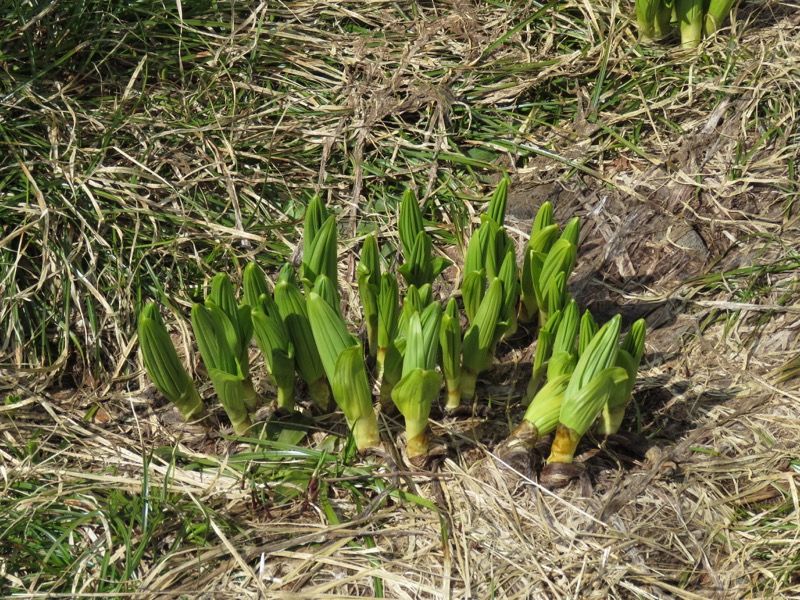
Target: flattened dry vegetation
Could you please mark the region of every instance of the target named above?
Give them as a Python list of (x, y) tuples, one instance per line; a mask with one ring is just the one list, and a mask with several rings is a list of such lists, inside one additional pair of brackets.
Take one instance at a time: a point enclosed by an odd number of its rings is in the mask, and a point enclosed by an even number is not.
[[(798, 322), (798, 151), (800, 147), (800, 20), (793, 2), (743, 3), (730, 24), (696, 54), (636, 45), (631, 4), (593, 3), (395, 3), (391, 2), (193, 3), (175, 10), (140, 2), (120, 9), (79, 2), (37, 9), (22, 1), (3, 9), (10, 24), (0, 36), (0, 130), (5, 148), (0, 163), (0, 389), (0, 589), (3, 593), (208, 598), (678, 598), (791, 597), (800, 593)], [(363, 461), (348, 449), (333, 453), (330, 432), (343, 433), (343, 422), (269, 419), (261, 437), (246, 444), (182, 424), (144, 377), (136, 350), (135, 317), (145, 300), (164, 296), (184, 316), (212, 274), (224, 269), (236, 279), (249, 259), (271, 270), (298, 257), (304, 205), (318, 191), (337, 212), (346, 250), (340, 254), (343, 294), (355, 330), (360, 323), (353, 276), (360, 242), (368, 231), (395, 245), (397, 203), (406, 185), (418, 192), (442, 249), (460, 265), (463, 242), (504, 169), (511, 174), (508, 230), (524, 241), (537, 206), (550, 199), (558, 222), (579, 214), (585, 225), (571, 293), (601, 319), (621, 311), (627, 323), (645, 316), (649, 331), (645, 359), (621, 439), (584, 441), (578, 452), (587, 476), (553, 491), (538, 484), (536, 463), (521, 473), (497, 461), (492, 449), (520, 418), (519, 398), (530, 373), (532, 335), (523, 332), (500, 349), (498, 363), (478, 385), (479, 405), (472, 416), (437, 420), (435, 431), (449, 452), (431, 471), (409, 471), (397, 457)], [(184, 320), (173, 332), (191, 367), (199, 369)], [(442, 291), (447, 294), (460, 272), (452, 267)], [(384, 436), (401, 428), (385, 417)]]

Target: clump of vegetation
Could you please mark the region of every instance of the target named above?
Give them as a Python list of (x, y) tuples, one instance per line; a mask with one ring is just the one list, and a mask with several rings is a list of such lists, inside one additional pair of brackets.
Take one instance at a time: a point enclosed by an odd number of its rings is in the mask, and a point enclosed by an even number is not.
[(201, 399), (191, 378), (182, 365), (155, 303), (149, 302), (139, 315), (138, 333), (143, 363), (157, 390), (177, 407), (185, 421), (190, 422), (202, 418), (206, 413)]
[[(209, 298), (192, 308), (192, 322), (200, 353), (219, 398), (237, 434), (244, 435), (251, 429), (251, 415), (260, 403), (249, 376), (248, 346), (254, 332), (268, 372), (277, 385), (277, 408), (292, 411), (295, 369), (303, 376), (318, 407), (325, 409), (329, 390), (343, 413), (360, 452), (378, 447), (381, 441), (368, 374), (368, 359), (375, 357), (383, 411), (396, 407), (405, 419), (407, 455), (412, 462), (424, 464), (430, 449), (429, 417), (444, 380), (446, 389), (445, 412), (474, 397), (478, 375), (491, 367), (498, 342), (521, 321), (538, 327), (537, 348), (527, 394), (530, 404), (522, 422), (501, 446), (501, 455), (530, 450), (543, 435), (556, 431), (549, 463), (571, 463), (579, 441), (602, 413), (598, 433), (613, 434), (618, 430), (634, 385), (644, 346), (644, 321), (637, 322), (619, 348), (621, 319), (618, 315), (600, 328), (587, 310), (581, 319), (577, 303), (567, 292), (566, 281), (575, 266), (580, 220), (570, 219), (559, 238), (550, 203), (543, 204), (535, 218), (530, 242), (525, 247), (523, 273), (517, 269), (515, 246), (503, 225), (509, 180), (501, 180), (467, 248), (461, 292), (467, 327), (462, 333), (460, 306), (452, 296), (445, 307), (433, 296), (432, 284), (450, 262), (433, 256), (433, 245), (414, 194), (403, 194), (398, 231), (406, 260), (393, 272), (383, 269), (377, 238), (366, 236), (356, 274), (369, 351), (349, 331), (342, 312), (338, 284), (336, 223), (318, 196), (311, 200), (305, 224), (301, 277), (303, 293), (290, 265), (282, 267), (272, 299), (264, 272), (253, 262), (244, 268), (242, 303), (238, 305), (230, 277), (221, 273), (212, 278)], [(140, 321), (144, 363), (159, 389), (180, 408), (185, 418), (203, 414), (192, 383), (178, 361), (162, 323), (152, 318), (153, 306), (147, 305)], [(398, 311), (398, 273), (405, 281), (402, 309)], [(546, 372), (547, 383), (539, 389)]]
[(686, 49), (696, 48), (701, 42), (703, 38), (711, 36), (719, 30), (734, 4), (734, 0), (712, 0), (704, 2), (700, 0), (636, 0), (635, 4), (637, 23), (641, 37), (646, 40), (657, 40), (665, 38), (678, 29), (680, 34), (681, 46)]

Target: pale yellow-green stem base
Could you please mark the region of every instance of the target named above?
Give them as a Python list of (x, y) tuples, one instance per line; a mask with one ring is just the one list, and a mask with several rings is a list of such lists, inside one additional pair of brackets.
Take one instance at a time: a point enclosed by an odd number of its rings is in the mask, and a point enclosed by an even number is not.
[(409, 460), (416, 462), (420, 462), (414, 460), (427, 455), (429, 451), (430, 439), (430, 434), (427, 426), (422, 432), (412, 437), (407, 439), (406, 449)]
[(222, 400), (223, 407), (230, 420), (236, 435), (246, 435), (250, 429), (252, 425), (249, 415), (243, 403), (238, 405), (234, 404), (227, 404)]
[(507, 330), (502, 334), (502, 339), (508, 339), (516, 333), (518, 329), (518, 318), (516, 314), (512, 314), (509, 318), (509, 325)]
[(288, 412), (292, 412), (295, 406), (294, 389), (294, 385), (287, 387), (277, 387), (277, 407)]
[(462, 368), (460, 384), (460, 393), (461, 401), (469, 403), (474, 400), (478, 373), (468, 368)]
[(687, 27), (681, 29), (681, 45), (682, 49), (689, 50), (695, 49), (699, 46), (702, 39), (702, 33), (697, 33), (702, 30), (696, 27)]
[(192, 384), (186, 391), (182, 397), (173, 403), (179, 410), (184, 421), (190, 423), (203, 419), (206, 415), (202, 400), (197, 392), (195, 387)]
[(616, 407), (610, 408), (606, 405), (601, 413), (596, 429), (596, 433), (600, 435), (612, 435), (618, 432), (624, 419), (627, 403)]
[(362, 453), (368, 449), (376, 447), (380, 445), (380, 438), (377, 420), (374, 414), (371, 414), (359, 419), (354, 423), (350, 425), (357, 448)]
[(698, 0), (675, 0), (676, 13), (680, 31), (681, 41), (681, 45), (683, 49), (693, 49), (699, 46), (703, 37), (703, 3)]
[(384, 373), (386, 356), (387, 356), (388, 348), (386, 347), (378, 347), (376, 354), (376, 378), (378, 381), (382, 381)]
[(580, 441), (582, 436), (578, 433), (570, 428), (562, 424), (558, 424), (554, 440), (551, 449), (551, 453), (547, 460), (547, 464), (554, 463), (572, 463), (577, 446)]
[(451, 379), (446, 379), (447, 397), (445, 408), (448, 412), (457, 409), (461, 404), (461, 376)]
[(243, 436), (247, 435), (252, 427), (252, 423), (248, 415), (244, 417), (244, 418), (235, 422), (231, 421), (236, 435)]
[(260, 398), (255, 389), (252, 380), (248, 377), (243, 382), (243, 400), (244, 404), (251, 413), (260, 405)]
[(310, 395), (314, 403), (320, 410), (325, 411), (329, 410), (331, 395), (331, 390), (326, 378), (322, 377), (313, 382), (308, 384), (309, 395)]
[(539, 327), (540, 329), (544, 327), (548, 319), (549, 315), (545, 309), (540, 308), (539, 311)]
[(707, 14), (704, 17), (704, 23), (703, 30), (704, 36), (708, 37), (714, 34), (718, 30), (719, 30), (721, 25), (713, 15)]

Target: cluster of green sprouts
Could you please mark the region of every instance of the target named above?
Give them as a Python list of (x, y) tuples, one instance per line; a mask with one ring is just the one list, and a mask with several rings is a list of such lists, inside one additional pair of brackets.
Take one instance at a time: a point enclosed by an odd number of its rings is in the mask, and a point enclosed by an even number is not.
[(696, 48), (704, 37), (709, 37), (718, 31), (727, 17), (733, 5), (733, 0), (635, 0), (637, 24), (640, 34), (644, 40), (659, 40), (668, 37), (678, 28), (682, 47), (686, 49)]
[[(295, 376), (302, 378), (316, 407), (327, 412), (331, 397), (344, 415), (360, 452), (382, 444), (372, 389), (377, 385), (378, 411), (399, 411), (405, 422), (407, 455), (412, 462), (425, 462), (430, 450), (429, 414), (444, 388), (443, 412), (447, 414), (474, 402), (478, 376), (492, 366), (498, 344), (521, 325), (539, 331), (532, 375), (524, 401), (528, 407), (523, 419), (503, 445), (505, 449), (529, 451), (543, 435), (556, 432), (549, 462), (571, 462), (579, 440), (596, 422), (598, 434), (614, 434), (619, 428), (634, 386), (644, 346), (645, 322), (637, 321), (620, 343), (620, 316), (599, 327), (588, 310), (581, 315), (566, 286), (576, 262), (581, 221), (575, 217), (561, 229), (555, 222), (551, 203), (540, 206), (519, 266), (515, 244), (504, 227), (508, 179), (501, 180), (468, 244), (459, 288), (440, 300), (434, 296), (433, 283), (452, 262), (438, 255), (415, 194), (408, 190), (401, 200), (398, 229), (403, 261), (395, 269), (384, 259), (376, 235), (365, 237), (357, 270), (357, 283), (366, 333), (365, 347), (350, 331), (341, 309), (338, 279), (337, 223), (318, 196), (308, 204), (303, 235), (303, 258), (299, 272), (285, 264), (273, 286), (256, 262), (244, 268), (241, 299), (237, 301), (231, 278), (221, 273), (212, 279), (207, 299), (191, 308), (191, 323), (199, 351), (218, 397), (238, 435), (247, 434), (260, 399), (250, 379), (249, 346), (254, 337), (277, 391), (276, 407), (286, 412), (295, 409)], [(157, 389), (177, 406), (186, 421), (202, 420), (206, 412), (192, 380), (181, 364), (155, 303), (147, 304), (139, 319), (139, 336), (144, 364)]]

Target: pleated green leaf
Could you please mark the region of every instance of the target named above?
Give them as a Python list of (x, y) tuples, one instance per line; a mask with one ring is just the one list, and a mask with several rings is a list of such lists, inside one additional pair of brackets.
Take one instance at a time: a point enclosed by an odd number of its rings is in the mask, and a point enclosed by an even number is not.
[(403, 254), (407, 262), (409, 262), (417, 239), (420, 233), (424, 231), (422, 215), (417, 199), (414, 193), (411, 189), (407, 189), (404, 193), (401, 200), (398, 227), (398, 232), (401, 242)]
[(467, 272), (462, 283), (461, 289), (465, 312), (470, 323), (474, 323), (478, 312), (485, 295), (487, 279), (484, 270)]
[(403, 365), (402, 376), (406, 375), (411, 371), (417, 369), (424, 369), (425, 363), (425, 349), (419, 312), (414, 311), (410, 316), (408, 320), (406, 335), (406, 345)]
[(549, 252), (558, 235), (559, 230), (558, 225), (552, 224), (535, 232), (532, 231), (530, 239), (526, 245), (526, 249), (545, 255)]
[[(337, 358), (334, 367), (335, 376), (331, 378), (331, 383), (334, 399), (342, 411), (352, 432), (357, 448), (361, 451), (380, 445), (380, 439), (377, 421), (373, 408), (370, 387), (363, 358), (363, 351), (360, 344), (356, 344), (342, 349)], [(320, 299), (316, 304), (321, 307), (328, 307), (327, 303)]]
[(556, 311), (560, 311), (565, 307), (567, 299), (566, 284), (566, 274), (563, 272), (558, 272), (543, 290), (543, 297), (540, 306), (540, 322), (546, 322), (550, 315)]
[(239, 362), (242, 355), (241, 337), (240, 339), (238, 324), (239, 322), (238, 315), (238, 308), (236, 314), (236, 322), (232, 321), (226, 313), (211, 300), (207, 299), (205, 305), (213, 319), (216, 327), (223, 332), (227, 344), (226, 346), (234, 359)]
[(476, 373), (485, 369), (487, 356), (494, 341), (495, 330), (498, 326), (503, 299), (503, 281), (496, 277), (491, 283), (475, 316), (474, 322), (468, 329), (464, 337), (462, 350), (463, 354), (463, 366), (467, 367)]
[[(543, 292), (558, 273), (564, 273), (567, 278), (569, 276), (574, 265), (577, 252), (576, 246), (566, 239), (560, 237), (553, 245), (547, 255), (541, 268), (538, 284), (538, 289)], [(541, 307), (543, 303), (542, 298), (536, 297)]]
[(461, 350), (462, 344), (462, 335), (457, 302), (455, 298), (451, 298), (441, 319), (440, 332), (441, 363), (448, 391), (447, 410), (454, 410), (460, 403)]
[(268, 372), (272, 377), (278, 389), (278, 405), (290, 411), (294, 404), (294, 382), (295, 372), (294, 349), (287, 331), (281, 319), (270, 316), (259, 310), (254, 310), (251, 317), (256, 341), (264, 357)]
[(376, 236), (370, 235), (365, 238), (361, 252), (361, 256), (357, 268), (357, 282), (367, 333), (367, 343), (370, 355), (375, 357), (378, 345), (378, 299), (380, 292), (381, 271), (380, 256)]
[(252, 308), (259, 308), (269, 314), (274, 314), (275, 310), (272, 294), (264, 272), (258, 264), (254, 262), (250, 262), (246, 266), (243, 272), (243, 290), (244, 302)]
[[(579, 242), (581, 223), (580, 218), (576, 216), (569, 220), (565, 226), (561, 235), (560, 238), (569, 242), (577, 249)], [(567, 271), (569, 273), (574, 269), (574, 261), (573, 264)]]
[(501, 309), (501, 318), (506, 321), (513, 322), (516, 329), (516, 316), (520, 293), (519, 278), (515, 252), (512, 250), (507, 252), (499, 270), (498, 276), (503, 282), (503, 290), (504, 292), (503, 305)]
[(274, 297), (280, 314), (295, 349), (295, 359), (298, 372), (303, 380), (311, 385), (325, 377), (325, 373), (309, 322), (308, 313), (305, 300), (296, 286), (296, 281), (290, 266), (286, 265), (282, 271), (275, 288)]
[(238, 346), (243, 337), (239, 327), (238, 307), (232, 283), (227, 274), (223, 273), (219, 273), (211, 279), (210, 292), (207, 300), (213, 302), (228, 318), (233, 326)]
[(317, 277), (313, 287), (313, 291), (324, 299), (334, 310), (339, 311), (340, 309), (340, 298), (334, 284), (328, 276), (322, 274)]
[(204, 408), (193, 382), (181, 363), (155, 304), (150, 302), (140, 314), (138, 326), (139, 343), (145, 368), (158, 391), (177, 407), (185, 421), (189, 422), (201, 418), (204, 413)]
[(571, 375), (574, 371), (577, 361), (577, 356), (574, 352), (562, 351), (554, 352), (553, 352), (547, 363), (547, 377), (548, 381), (566, 375)]
[[(218, 307), (209, 301), (209, 306), (198, 304), (194, 305), (191, 312), (191, 323), (201, 356), (208, 370), (215, 369), (231, 374), (235, 374), (239, 372), (236, 355), (230, 345), (230, 321)], [(220, 315), (226, 318), (221, 319)]]
[(535, 426), (540, 436), (544, 436), (554, 431), (559, 421), (559, 417), (565, 392), (570, 378), (570, 374), (566, 374), (549, 380), (534, 397), (525, 413), (524, 418)]
[(431, 239), (425, 231), (420, 231), (414, 241), (410, 254), (406, 255), (406, 262), (397, 269), (406, 281), (408, 285), (413, 285), (420, 287), (433, 281), (433, 266), (431, 262), (433, 249)]
[(584, 385), (571, 391), (578, 369), (574, 373), (565, 392), (558, 421), (581, 436), (585, 435), (605, 405), (617, 395), (621, 394), (627, 382), (628, 375), (624, 368), (613, 366), (600, 370)]
[(646, 328), (646, 323), (644, 319), (638, 319), (631, 327), (623, 340), (620, 348), (630, 354), (637, 366), (641, 360), (645, 348)]
[(310, 200), (306, 210), (303, 229), (303, 245), (304, 251), (312, 247), (319, 231), (323, 226), (329, 217), (325, 204), (321, 196), (315, 195)]
[(521, 302), (519, 314), (519, 321), (523, 323), (529, 323), (538, 316), (539, 307), (537, 298), (539, 281), (539, 274), (546, 254), (529, 249), (525, 251), (523, 258), (523, 265), (520, 277), (520, 296)]
[(237, 435), (246, 435), (251, 427), (251, 423), (247, 407), (245, 403), (243, 379), (241, 373), (234, 374), (221, 370), (209, 367), (208, 373), (218, 397)]
[(442, 273), (442, 272), (453, 264), (453, 261), (443, 257), (436, 256), (431, 259), (432, 281)]
[(340, 353), (345, 349), (358, 344), (357, 339), (350, 334), (340, 312), (335, 310), (324, 298), (312, 291), (308, 299), (308, 316), (314, 340), (326, 374), (332, 385), (335, 374), (336, 362)]
[(383, 273), (381, 276), (381, 283), (379, 299), (378, 322), (378, 348), (386, 348), (397, 335), (399, 307), (399, 292), (396, 277), (390, 273)]
[(523, 404), (529, 404), (537, 393), (546, 371), (548, 363), (552, 353), (553, 344), (555, 337), (555, 333), (561, 320), (561, 311), (556, 311), (544, 325), (539, 330), (533, 364), (531, 378), (528, 383), (525, 396), (523, 400)]
[(243, 366), (249, 362), (249, 347), (253, 334), (253, 328), (251, 318), (251, 313), (252, 309), (247, 303), (242, 303), (237, 308), (237, 318), (239, 338), (238, 343), (238, 347), (239, 353), (238, 357)]
[[(553, 206), (551, 202), (545, 200), (540, 206), (535, 216), (531, 231), (531, 240), (532, 240), (545, 229), (549, 229), (553, 227), (555, 223)], [(539, 251), (546, 252), (550, 247), (540, 248)]]
[(424, 352), (424, 358), (421, 368), (424, 370), (434, 370), (437, 363), (439, 354), (439, 336), (442, 318), (442, 310), (441, 305), (437, 302), (431, 302), (425, 307), (420, 316), (420, 320), (422, 328), (422, 332)]
[(573, 397), (593, 380), (599, 372), (615, 365), (618, 351), (618, 345), (621, 323), (621, 315), (616, 315), (604, 325), (593, 338), (579, 359), (567, 390), (567, 398)]
[(506, 174), (501, 180), (495, 190), (488, 206), (487, 214), (496, 224), (503, 226), (506, 211), (508, 188), (510, 180)]
[(580, 322), (579, 333), (578, 356), (581, 356), (597, 332), (599, 328), (591, 312), (587, 309), (583, 314)]
[(325, 275), (331, 280), (338, 299), (338, 291), (336, 285), (338, 278), (337, 232), (335, 218), (331, 215), (317, 232), (310, 246), (304, 247), (303, 256), (303, 267), (302, 274), (305, 287), (307, 291), (312, 288), (318, 276)]
[(639, 366), (644, 349), (645, 333), (645, 321), (640, 318), (631, 328), (619, 348), (616, 360), (616, 365), (624, 369), (628, 376), (626, 384), (619, 389), (619, 393), (611, 398), (603, 409), (597, 431), (601, 435), (607, 435), (617, 433), (621, 425), (636, 382)]
[(427, 283), (421, 286), (419, 285), (417, 290), (419, 298), (419, 303), (420, 311), (424, 310), (428, 306), (433, 302), (433, 289), (431, 284)]
[(473, 234), (469, 241), (464, 263), (463, 272), (467, 274), (484, 270), (485, 266), (486, 247), (482, 243), (480, 234), (481, 229), (479, 227)]
[(562, 311), (560, 320), (553, 343), (553, 353), (563, 352), (575, 353), (575, 344), (579, 326), (579, 310), (576, 300), (571, 300)]

